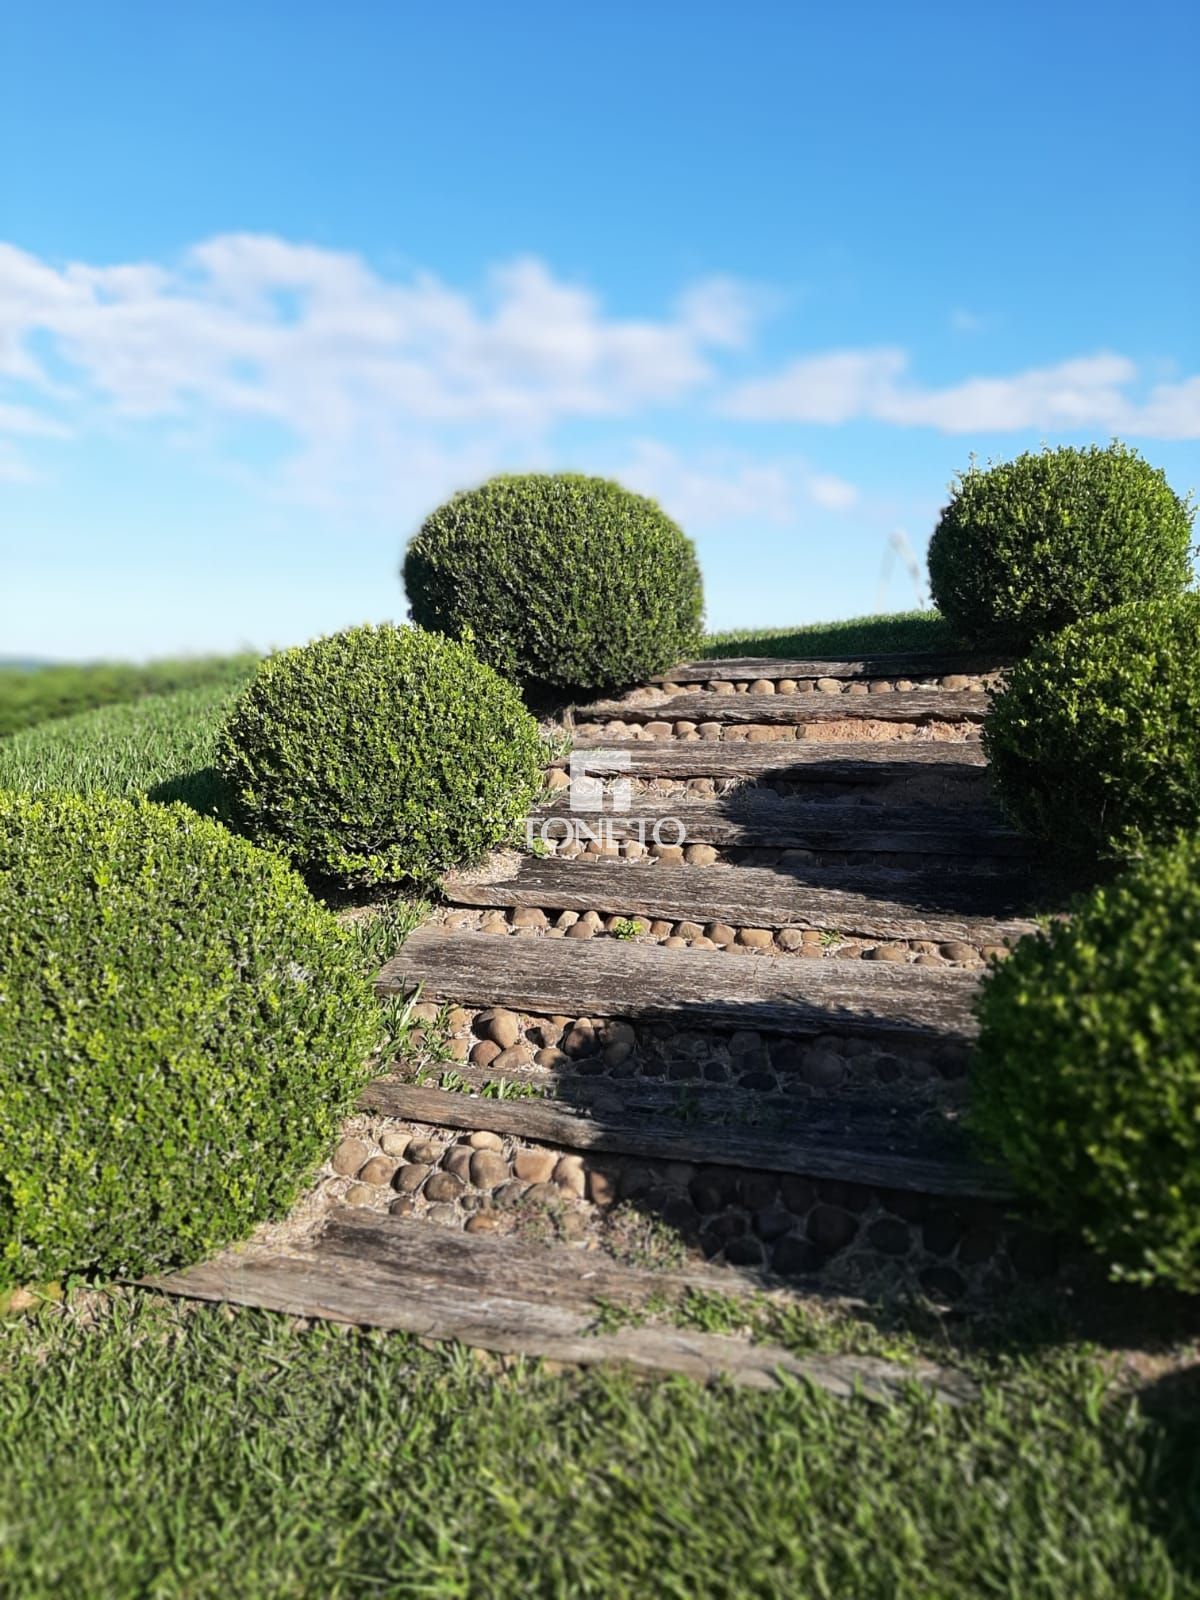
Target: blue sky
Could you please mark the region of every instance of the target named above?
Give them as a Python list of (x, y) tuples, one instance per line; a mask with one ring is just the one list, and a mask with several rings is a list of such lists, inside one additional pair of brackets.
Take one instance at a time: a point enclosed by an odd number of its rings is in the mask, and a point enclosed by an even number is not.
[[(567, 467), (617, 476), (660, 499), (699, 543), (712, 626), (778, 625), (875, 610), (888, 536), (901, 529), (921, 556), (951, 478), (968, 461), (1054, 442), (1128, 437), (1184, 491), (1200, 481), (1197, 138), (1193, 110), (1197, 25), (1184, 5), (718, 4), (315, 4), (10, 4), (0, 15), (0, 442), (0, 655), (135, 656), (293, 642), (357, 621), (405, 615), (397, 568), (405, 539), (440, 498), (499, 469)], [(888, 609), (912, 604), (914, 585), (898, 565), (881, 594)]]

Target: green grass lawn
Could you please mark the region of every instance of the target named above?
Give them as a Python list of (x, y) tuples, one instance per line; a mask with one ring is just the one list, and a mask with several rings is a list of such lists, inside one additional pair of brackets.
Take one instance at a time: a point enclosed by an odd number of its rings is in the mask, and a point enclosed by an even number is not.
[(47, 665), (34, 668), (0, 667), (0, 737), (61, 717), (112, 704), (128, 703), (150, 695), (158, 695), (210, 685), (232, 685), (244, 681), (253, 668), (256, 657), (242, 655), (230, 657), (187, 658), (154, 662), (142, 666), (116, 662)]
[[(980, 1403), (956, 1414), (915, 1392), (892, 1407), (840, 1402), (796, 1384), (772, 1395), (497, 1364), (452, 1345), (428, 1351), (409, 1337), (302, 1325), (272, 1314), (183, 1305), (130, 1289), (108, 1296), (82, 1293), (34, 1315), (0, 1316), (0, 1600), (72, 1595), (159, 1600), (208, 1597), (601, 1597), (792, 1596), (822, 1600), (1173, 1600), (1200, 1596), (1200, 1372), (1151, 1405), (1114, 1383), (1111, 1357), (1063, 1331), (978, 1345), (959, 1329), (960, 1349), (933, 1339), (927, 1352), (972, 1369), (984, 1384)], [(0, 741), (0, 786), (148, 793), (212, 807), (212, 746), (235, 680), (50, 722)], [(713, 637), (709, 650), (788, 655), (938, 647), (941, 622), (919, 613), (786, 633)], [(377, 962), (408, 925), (405, 907), (364, 932), (364, 953)], [(789, 1338), (809, 1349), (801, 1321)]]
[(212, 812), (218, 791), (211, 765), (216, 736), (227, 708), (254, 669), (247, 663), (231, 681), (138, 700), (47, 722), (0, 741), (0, 787), (33, 791), (58, 788), (88, 793), (98, 790), (125, 796), (148, 794), (157, 799), (186, 801), (199, 811)]
[(1200, 1433), (1194, 1401), (1147, 1414), (1113, 1390), (1094, 1356), (1070, 1349), (995, 1366), (978, 1405), (956, 1413), (914, 1392), (890, 1408), (836, 1400), (800, 1385), (772, 1394), (499, 1365), (456, 1346), (427, 1350), (407, 1336), (298, 1326), (280, 1315), (175, 1304), (129, 1290), (109, 1300), (0, 1324), (0, 1594), (19, 1597), (386, 1596), (781, 1596), (910, 1600), (997, 1595), (1019, 1600), (1158, 1600), (1200, 1594)]
[(742, 655), (755, 655), (780, 659), (952, 649), (957, 643), (947, 624), (934, 610), (870, 616), (829, 623), (807, 624), (799, 627), (762, 630), (732, 630), (706, 635), (701, 651), (702, 658)]

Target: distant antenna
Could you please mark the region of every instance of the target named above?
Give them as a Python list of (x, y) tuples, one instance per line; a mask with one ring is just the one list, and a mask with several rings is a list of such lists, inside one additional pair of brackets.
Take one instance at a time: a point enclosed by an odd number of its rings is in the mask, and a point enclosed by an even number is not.
[(905, 531), (898, 528), (889, 536), (883, 559), (875, 610), (879, 614), (884, 610), (886, 590), (896, 559), (900, 560), (912, 579), (918, 609), (926, 609), (926, 600), (923, 571)]

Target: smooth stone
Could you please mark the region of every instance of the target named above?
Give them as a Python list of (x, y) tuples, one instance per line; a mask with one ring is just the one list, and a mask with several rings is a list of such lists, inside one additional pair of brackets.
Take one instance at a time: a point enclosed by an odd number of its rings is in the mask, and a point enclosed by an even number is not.
[(390, 1185), (397, 1168), (397, 1162), (385, 1156), (376, 1156), (367, 1161), (361, 1169), (358, 1175), (360, 1181), (370, 1185), (386, 1187)]
[(428, 1201), (447, 1203), (457, 1200), (464, 1191), (465, 1185), (463, 1181), (448, 1170), (432, 1173), (426, 1182), (424, 1192), (425, 1197)]
[(370, 1156), (370, 1147), (358, 1138), (348, 1138), (343, 1140), (336, 1146), (331, 1159), (331, 1164), (335, 1172), (343, 1176), (353, 1176)]
[(555, 1153), (535, 1150), (519, 1150), (514, 1153), (513, 1168), (517, 1178), (528, 1184), (543, 1184), (548, 1183), (554, 1171), (558, 1158)]
[(502, 1155), (493, 1150), (475, 1150), (471, 1156), (469, 1166), (470, 1181), (478, 1188), (490, 1190), (498, 1187), (510, 1178), (509, 1165)]

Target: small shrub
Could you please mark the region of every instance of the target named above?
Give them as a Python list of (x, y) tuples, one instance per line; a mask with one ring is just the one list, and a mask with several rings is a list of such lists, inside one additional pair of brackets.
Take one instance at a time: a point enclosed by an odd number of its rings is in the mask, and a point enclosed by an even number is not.
[(353, 941), (283, 862), (185, 808), (108, 797), (0, 794), (0, 1281), (49, 1280), (68, 1273), (132, 1274), (197, 1258), (285, 1210), (321, 1157), (363, 1080), (378, 1021)]
[(1004, 689), (994, 698), (982, 738), (1001, 800), (1015, 823), (1067, 855), (1120, 857), (1173, 837), (1181, 829), (1200, 828), (1200, 594), (1190, 593), (1171, 601), (1132, 604), (1073, 626), (1043, 644), (1013, 670)]
[(427, 884), (445, 870), (480, 855), (507, 836), (539, 790), (542, 747), (536, 724), (513, 687), (477, 659), (465, 645), (414, 628), (360, 627), (272, 656), (234, 709), (218, 741), (218, 765), (230, 792), (236, 821), (255, 841), (278, 847), (299, 866), (334, 879), (365, 884), (404, 881)]
[(1022, 1187), (1040, 1200), (1055, 1219), (1076, 1229), (1112, 1260), (1119, 1275), (1144, 1283), (1159, 1281), (1189, 1292), (1200, 1292), (1200, 840), (1191, 838), (1153, 854), (1112, 887), (1097, 891), (1071, 921), (1024, 940), (984, 981), (978, 1005), (981, 1033), (972, 1069), (973, 1119)]
[(603, 479), (571, 475), (498, 476), (476, 490), (456, 495), (427, 519), (407, 550), (402, 575), (416, 622), (459, 639), (470, 634), (477, 653), (509, 678), (564, 689), (599, 689), (628, 685), (665, 670), (698, 649), (702, 606), (702, 582), (692, 543), (654, 502)]
[(964, 640), (974, 643), (1004, 643), (1019, 648), (1070, 623), (1127, 602), (1176, 596), (1190, 581), (1191, 504), (1175, 495), (1162, 472), (1116, 441), (1108, 447), (1044, 449), (983, 470), (973, 465), (960, 479), (931, 539), (928, 556), (931, 591), (936, 606)]

